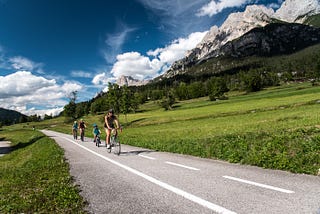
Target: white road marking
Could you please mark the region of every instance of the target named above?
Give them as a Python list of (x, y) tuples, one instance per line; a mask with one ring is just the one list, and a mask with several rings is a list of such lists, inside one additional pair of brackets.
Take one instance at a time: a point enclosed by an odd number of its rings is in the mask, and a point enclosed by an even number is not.
[(205, 207), (213, 211), (218, 213), (229, 214), (236, 214), (236, 213), (232, 211), (218, 205), (212, 203), (201, 198), (184, 191), (180, 189), (163, 182), (152, 177), (142, 173), (137, 170), (134, 169), (120, 163), (104, 156), (87, 148), (87, 147), (83, 146), (76, 142), (65, 137), (60, 136), (62, 138), (73, 143), (78, 146), (99, 157), (116, 165), (126, 170), (143, 178), (161, 187), (170, 191), (187, 199)]
[(185, 168), (193, 170), (201, 170), (193, 167), (188, 166), (175, 163), (166, 161), (165, 163), (172, 165), (173, 165)]
[(229, 176), (222, 176), (225, 178), (237, 181), (248, 184), (258, 186), (264, 188), (273, 190), (278, 191), (285, 193), (292, 194), (290, 193), (294, 193), (294, 191), (284, 189), (272, 186), (259, 183), (257, 183), (255, 182), (242, 179)]
[(149, 159), (154, 160), (155, 160), (155, 158), (147, 156), (140, 154), (138, 156)]

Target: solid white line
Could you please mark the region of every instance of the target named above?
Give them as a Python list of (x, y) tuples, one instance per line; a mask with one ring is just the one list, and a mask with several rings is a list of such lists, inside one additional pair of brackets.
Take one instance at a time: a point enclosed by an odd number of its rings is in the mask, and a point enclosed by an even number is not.
[(268, 185), (263, 184), (250, 181), (242, 179), (229, 176), (222, 176), (225, 178), (237, 181), (248, 184), (258, 186), (264, 188), (273, 190), (278, 191), (285, 193), (292, 194), (290, 193), (294, 193), (294, 191), (284, 189)]
[(180, 189), (163, 182), (156, 179), (152, 177), (142, 173), (134, 169), (120, 163), (104, 156), (87, 148), (86, 147), (79, 144), (65, 137), (61, 137), (63, 138), (86, 150), (99, 157), (116, 165), (126, 170), (143, 178), (161, 187), (177, 194), (187, 199), (205, 207), (218, 213), (230, 214), (234, 214), (236, 213), (218, 205), (212, 203), (201, 198), (186, 192)]
[(147, 156), (140, 154), (138, 156), (149, 159), (154, 160), (155, 160), (155, 158)]
[(190, 167), (188, 166), (175, 163), (166, 161), (165, 163), (172, 165), (173, 165), (185, 168), (193, 170), (201, 170), (193, 167)]

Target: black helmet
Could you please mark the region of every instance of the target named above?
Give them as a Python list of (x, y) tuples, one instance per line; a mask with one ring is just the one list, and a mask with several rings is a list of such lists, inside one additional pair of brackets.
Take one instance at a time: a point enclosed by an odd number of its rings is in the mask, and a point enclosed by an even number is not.
[(109, 109), (108, 113), (112, 113), (113, 114), (114, 113), (113, 109)]

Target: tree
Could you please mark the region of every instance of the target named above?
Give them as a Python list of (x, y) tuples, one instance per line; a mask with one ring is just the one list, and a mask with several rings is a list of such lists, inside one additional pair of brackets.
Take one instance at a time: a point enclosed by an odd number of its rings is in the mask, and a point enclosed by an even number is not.
[(209, 97), (211, 101), (215, 101), (217, 99), (225, 98), (224, 95), (224, 93), (229, 91), (229, 89), (227, 86), (226, 82), (223, 78), (219, 77), (214, 77), (210, 79), (209, 79), (207, 83), (207, 86)]
[(120, 103), (121, 97), (121, 91), (120, 86), (114, 83), (110, 83), (109, 81), (108, 88), (107, 99), (107, 103), (108, 103), (110, 108), (112, 108), (115, 112), (119, 114), (121, 110), (120, 105), (121, 107), (121, 101)]
[(188, 91), (187, 84), (183, 82), (181, 82), (177, 88), (176, 87), (175, 93), (178, 99), (181, 100), (185, 100), (189, 99), (189, 95)]
[(68, 96), (69, 100), (69, 103), (65, 106), (64, 107), (64, 112), (65, 116), (70, 117), (73, 119), (76, 119), (77, 118), (76, 111), (76, 107), (77, 91), (75, 91), (71, 92)]
[(162, 99), (160, 103), (161, 107), (165, 108), (165, 110), (172, 110), (173, 105), (175, 102), (175, 98), (173, 90), (169, 90), (167, 93), (167, 95)]
[(125, 115), (126, 123), (127, 121), (127, 114), (131, 111), (133, 102), (133, 97), (132, 93), (128, 88), (127, 86), (123, 86), (121, 89), (121, 107), (120, 105), (121, 112)]
[(243, 83), (244, 89), (248, 92), (254, 92), (259, 91), (262, 89), (263, 85), (261, 74), (259, 71), (255, 70), (251, 70), (247, 72), (249, 73), (243, 73), (241, 79)]

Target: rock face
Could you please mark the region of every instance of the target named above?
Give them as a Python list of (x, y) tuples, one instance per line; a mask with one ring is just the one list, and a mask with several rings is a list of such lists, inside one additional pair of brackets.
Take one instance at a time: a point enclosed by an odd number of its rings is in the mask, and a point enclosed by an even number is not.
[(242, 36), (238, 39), (229, 42), (222, 47), (218, 50), (212, 52), (204, 58), (209, 58), (219, 56), (225, 56), (239, 58), (239, 57), (256, 56), (271, 56), (283, 54), (290, 54), (297, 51), (307, 47), (315, 44), (320, 43), (320, 29), (305, 25), (292, 23), (293, 24), (287, 24), (273, 23), (261, 28), (256, 28), (250, 31)]
[(274, 16), (275, 18), (288, 22), (304, 23), (302, 22), (309, 16), (320, 13), (320, 5), (319, 0), (286, 0), (282, 5), (276, 12)]
[(122, 75), (121, 77), (116, 80), (118, 81), (116, 81), (119, 86), (138, 86), (147, 84), (150, 81), (146, 80), (141, 81), (136, 79), (135, 79), (130, 76), (126, 76)]
[[(247, 6), (244, 12), (230, 14), (226, 21), (222, 24), (220, 28), (214, 25), (200, 43), (186, 54), (186, 57), (173, 63), (170, 68), (161, 78), (169, 78), (178, 74), (183, 74), (186, 67), (192, 66), (213, 57), (222, 56), (228, 56), (237, 57), (253, 55), (260, 55), (269, 56), (273, 54), (287, 53), (291, 53), (309, 45), (319, 42), (316, 30), (298, 25), (274, 25), (272, 23), (278, 22), (301, 23), (309, 16), (320, 13), (320, 4), (319, 0), (286, 0), (279, 9), (275, 12), (271, 9), (261, 5), (253, 5)], [(296, 29), (308, 31), (298, 33)], [(298, 36), (299, 40), (295, 41), (293, 37)], [(262, 28), (271, 23), (271, 27)], [(305, 35), (307, 41), (302, 40)], [(287, 34), (284, 30), (288, 30)], [(274, 44), (271, 42), (277, 42)]]

